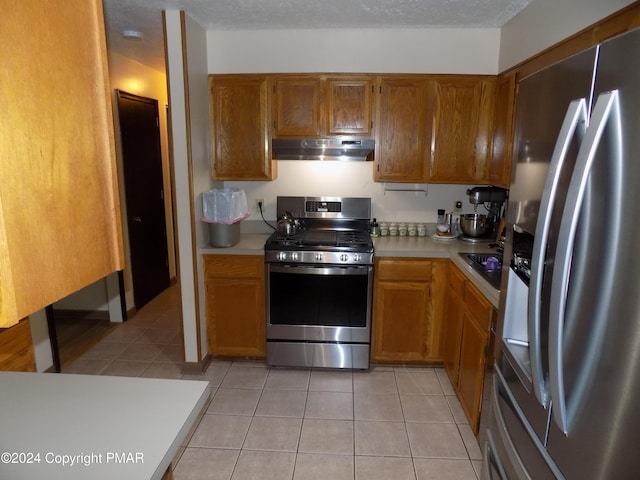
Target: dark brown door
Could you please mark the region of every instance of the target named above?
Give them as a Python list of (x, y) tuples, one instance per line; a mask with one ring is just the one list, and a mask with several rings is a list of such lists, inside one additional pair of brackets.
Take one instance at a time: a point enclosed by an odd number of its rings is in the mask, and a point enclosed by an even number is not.
[(140, 308), (169, 286), (170, 281), (169, 274), (164, 199), (158, 108), (157, 100), (138, 96), (118, 90), (117, 97), (123, 160), (126, 205), (135, 308)]

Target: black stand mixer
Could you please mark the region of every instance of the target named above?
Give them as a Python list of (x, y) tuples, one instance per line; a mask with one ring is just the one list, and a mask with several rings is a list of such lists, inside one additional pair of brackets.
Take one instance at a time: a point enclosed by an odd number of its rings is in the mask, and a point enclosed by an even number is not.
[[(474, 207), (474, 213), (461, 215), (460, 220), (460, 227), (463, 234), (458, 239), (474, 243), (495, 241), (500, 223), (500, 220), (503, 216), (503, 207), (506, 200), (508, 191), (502, 188), (489, 186), (487, 187), (475, 187), (467, 190), (469, 201)], [(487, 213), (478, 213), (478, 206), (483, 205)]]

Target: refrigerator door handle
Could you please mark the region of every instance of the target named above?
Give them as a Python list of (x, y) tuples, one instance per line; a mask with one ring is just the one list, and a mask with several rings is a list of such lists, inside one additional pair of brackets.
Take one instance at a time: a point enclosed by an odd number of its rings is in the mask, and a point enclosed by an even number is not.
[(540, 303), (542, 292), (542, 281), (545, 264), (545, 253), (548, 241), (552, 210), (555, 202), (561, 174), (565, 160), (579, 125), (586, 129), (587, 115), (586, 99), (581, 98), (572, 101), (567, 110), (554, 149), (544, 187), (540, 205), (532, 254), (531, 270), (528, 303), (528, 323), (529, 357), (531, 368), (533, 389), (538, 400), (543, 406), (548, 407), (549, 401), (548, 389), (545, 382), (541, 357), (540, 326), (541, 322)]
[[(504, 471), (504, 467), (496, 449), (491, 431), (487, 431), (487, 438), (483, 450), (483, 459), (481, 476), (481, 480), (508, 480), (508, 478)], [(493, 471), (497, 473), (497, 478), (493, 475)]]
[[(595, 156), (605, 129), (610, 119), (617, 117), (611, 114), (618, 111), (618, 92), (614, 90), (600, 94), (595, 105), (591, 121), (578, 154), (575, 167), (569, 184), (568, 193), (562, 216), (555, 266), (552, 281), (552, 289), (550, 305), (549, 341), (550, 385), (553, 418), (557, 426), (566, 435), (570, 430), (577, 406), (584, 394), (578, 386), (568, 405), (563, 372), (564, 342), (563, 338), (566, 304), (566, 296), (568, 292), (572, 257), (580, 210)], [(588, 365), (582, 365), (582, 370), (592, 368)]]

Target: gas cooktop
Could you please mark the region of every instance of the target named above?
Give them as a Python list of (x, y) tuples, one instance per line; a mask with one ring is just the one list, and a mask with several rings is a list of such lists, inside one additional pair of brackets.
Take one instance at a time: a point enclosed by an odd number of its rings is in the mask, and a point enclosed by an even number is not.
[(370, 198), (328, 197), (277, 197), (277, 211), (279, 219), (284, 215), (298, 219), (302, 228), (293, 235), (285, 235), (278, 232), (273, 233), (265, 243), (265, 261), (270, 262), (337, 264), (372, 264), (374, 248), (369, 232), (371, 205)]
[(310, 250), (324, 249), (329, 250), (338, 249), (342, 251), (360, 251), (364, 252), (373, 251), (373, 243), (368, 231), (344, 231), (325, 229), (309, 229), (300, 231), (294, 235), (282, 235), (276, 232), (268, 239), (265, 248), (270, 249), (293, 250), (293, 249)]

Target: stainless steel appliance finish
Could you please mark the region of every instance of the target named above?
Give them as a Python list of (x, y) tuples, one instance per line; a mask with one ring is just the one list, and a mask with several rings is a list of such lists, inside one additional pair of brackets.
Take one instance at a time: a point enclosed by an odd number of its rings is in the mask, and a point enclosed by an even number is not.
[(466, 236), (473, 237), (479, 237), (485, 235), (489, 229), (489, 225), (487, 221), (487, 216), (483, 214), (479, 214), (465, 214), (461, 216), (460, 221), (460, 227), (462, 231)]
[[(473, 243), (486, 242), (495, 242), (498, 233), (497, 230), (503, 215), (503, 208), (504, 204), (507, 199), (507, 192), (504, 188), (488, 186), (490, 187), (475, 187), (467, 190), (469, 202), (474, 206), (474, 214), (466, 214), (461, 216), (460, 221), (460, 227), (463, 235), (459, 237), (461, 240)], [(487, 213), (478, 213), (478, 206), (483, 206)]]
[(371, 203), (369, 198), (325, 197), (277, 197), (277, 216), (291, 215), (298, 220), (302, 228), (293, 235), (285, 235), (275, 232), (265, 243), (265, 254), (267, 285), (267, 364), (279, 366), (342, 368), (365, 369), (369, 367), (374, 247), (368, 231), (371, 212)]
[(324, 138), (320, 139), (272, 139), (272, 146), (273, 158), (280, 160), (317, 160), (360, 161), (369, 161), (373, 160), (373, 154), (375, 146), (375, 140), (371, 139), (351, 138)]
[(501, 286), (502, 267), (503, 257), (500, 253), (490, 254), (480, 254), (459, 252), (459, 254), (466, 262), (469, 265), (492, 285), (496, 289), (500, 290)]
[(504, 254), (512, 263), (503, 273), (502, 315), (498, 324), (492, 415), (483, 478), (534, 479), (640, 479), (640, 457), (636, 449), (640, 420), (640, 355), (640, 305), (638, 272), (640, 264), (635, 240), (640, 233), (640, 212), (640, 204), (636, 199), (640, 176), (640, 92), (640, 29), (614, 38), (521, 81), (518, 97), (514, 175), (507, 212), (507, 233)]

